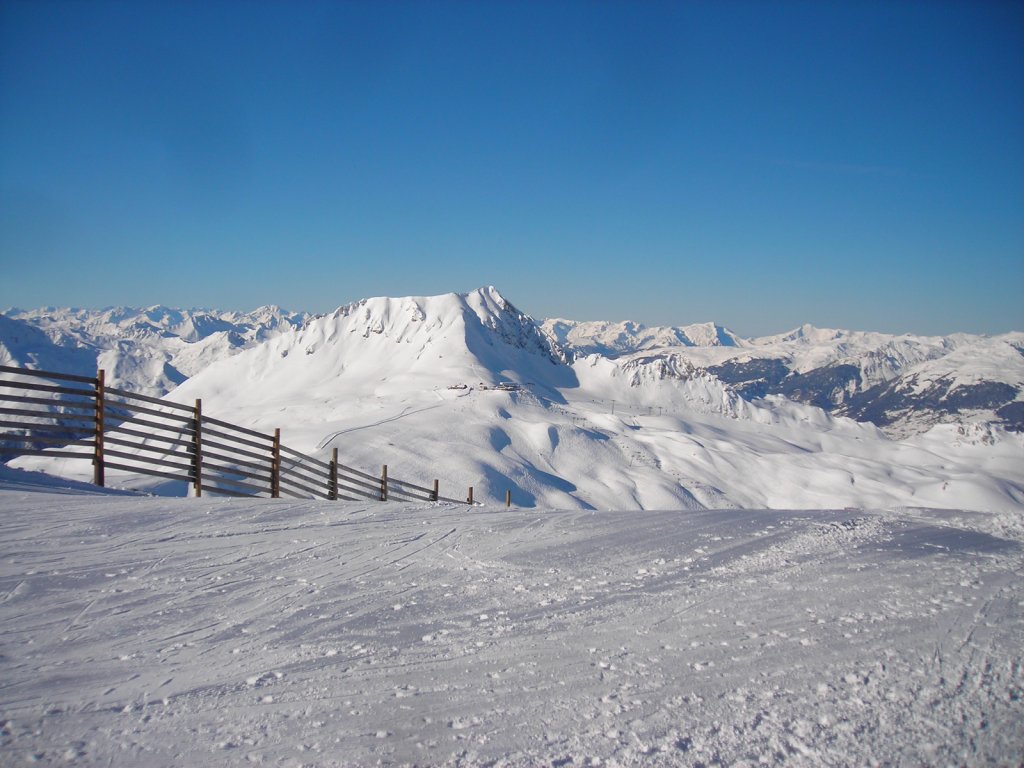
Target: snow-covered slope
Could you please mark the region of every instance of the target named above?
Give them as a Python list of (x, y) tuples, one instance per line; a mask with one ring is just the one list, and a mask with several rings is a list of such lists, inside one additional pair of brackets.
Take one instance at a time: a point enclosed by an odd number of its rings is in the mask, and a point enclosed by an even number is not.
[(73, 346), (69, 347), (59, 345), (53, 342), (49, 336), (33, 324), (0, 314), (0, 365), (48, 370), (88, 376), (95, 375), (95, 356), (89, 350)]
[[(168, 396), (185, 404), (202, 397), (206, 413), (266, 431), (281, 427), (286, 445), (325, 457), (334, 446), (348, 465), (372, 471), (388, 463), (391, 475), (426, 485), (439, 478), (443, 494), (461, 497), (472, 484), (477, 500), (501, 500), (511, 490), (515, 505), (572, 508), (780, 508), (925, 506), (989, 510), (1020, 509), (1024, 504), (1024, 434), (1005, 433), (978, 409), (948, 426), (929, 421), (931, 430), (894, 442), (873, 425), (838, 416), (836, 410), (864, 391), (824, 376), (837, 366), (866, 370), (928, 373), (932, 385), (955, 372), (957, 386), (976, 386), (997, 374), (1015, 382), (1019, 334), (981, 344), (975, 338), (921, 339), (803, 328), (792, 334), (730, 346), (671, 346), (623, 353), (613, 358), (562, 346), (491, 286), (463, 295), (368, 299), (347, 306), (203, 368)], [(845, 393), (826, 410), (797, 401), (823, 398), (828, 383)], [(25, 458), (17, 466), (43, 467), (48, 460)], [(773, 392), (772, 382), (785, 384), (787, 398)], [(723, 371), (747, 376), (736, 384)], [(961, 389), (947, 390), (954, 403)]]
[[(463, 295), (371, 299), (355, 303), (206, 368), (169, 395), (181, 403), (203, 398), (205, 412), (267, 431), (280, 427), (287, 445), (323, 456), (334, 446), (349, 465), (371, 470), (386, 463), (393, 475), (427, 484), (438, 477), (444, 494), (461, 496), (471, 484), (480, 500), (500, 500), (511, 490), (515, 504), (573, 508), (774, 508), (935, 506), (980, 509), (1020, 509), (1024, 501), (1024, 437), (990, 429), (975, 433), (941, 432), (895, 443), (875, 428), (776, 396), (750, 401), (679, 352), (640, 353), (612, 359), (592, 354), (569, 363), (529, 319), (491, 287)], [(18, 466), (40, 466), (35, 459), (23, 459)]]
[[(918, 435), (938, 423), (988, 423), (1019, 431), (1024, 429), (1024, 380), (1020, 351), (1024, 346), (1020, 333), (991, 338), (961, 334), (944, 337), (899, 336), (802, 326), (785, 334), (747, 339), (713, 323), (651, 328), (632, 322), (578, 322), (553, 318), (538, 325), (554, 356), (568, 361), (596, 354), (614, 360), (638, 381), (645, 376), (688, 378), (692, 374), (711, 374), (748, 400), (775, 394), (878, 425), (894, 436)], [(268, 306), (249, 313), (172, 309), (157, 306), (144, 309), (114, 308), (99, 311), (72, 309), (9, 310), (0, 330), (0, 356), (12, 363), (92, 374), (98, 368), (106, 369), (111, 385), (151, 395), (164, 394), (210, 364), (308, 322), (311, 316)], [(18, 325), (18, 321), (46, 332), (46, 338)], [(920, 382), (927, 382), (930, 388), (926, 395)], [(521, 332), (536, 336), (532, 327)]]
[(695, 324), (686, 326), (650, 327), (635, 322), (580, 322), (561, 319), (546, 319), (540, 325), (541, 331), (553, 341), (579, 355), (599, 354), (610, 358), (638, 351), (677, 346), (700, 347), (723, 346), (731, 347), (744, 346), (747, 342), (726, 328), (712, 323)]
[[(28, 311), (9, 309), (0, 326), (0, 356), (6, 356), (30, 367), (94, 375), (98, 368), (105, 369), (111, 386), (154, 396), (162, 395), (214, 361), (234, 354), (305, 322), (309, 316), (303, 313), (291, 313), (276, 307), (262, 307), (250, 313), (175, 309), (156, 306), (142, 309), (120, 307), (101, 310), (46, 308)], [(27, 337), (10, 323), (21, 323), (43, 332)]]
[(883, 426), (892, 434), (913, 434), (936, 423), (1001, 424), (1019, 431), (1024, 430), (1024, 333), (1013, 333), (990, 338), (979, 338), (957, 347), (946, 355), (907, 366), (896, 376), (858, 393), (842, 404), (839, 413)]
[(427, 393), (437, 388), (461, 383), (493, 386), (507, 380), (521, 384), (536, 380), (552, 384), (566, 383), (572, 375), (559, 353), (537, 330), (533, 321), (506, 301), (493, 287), (464, 295), (450, 294), (432, 297), (372, 298), (344, 306), (332, 314), (311, 320), (301, 329), (278, 336), (239, 357), (214, 366), (174, 393), (176, 399), (200, 392), (209, 397), (224, 389), (235, 390), (235, 382), (247, 382), (245, 401), (255, 406), (267, 402), (288, 404), (325, 395), (340, 399), (352, 396)]
[(934, 511), (637, 511), (479, 510), (446, 506), (220, 499), (157, 499), (86, 495), (14, 481), (0, 468), (0, 670), (0, 762), (5, 765), (180, 766), (656, 766), (1020, 765), (1024, 760), (1023, 664), (1024, 536), (1020, 516)]
[(649, 329), (633, 323), (575, 323), (563, 320), (548, 320), (541, 326), (548, 336), (559, 340), (570, 354), (580, 356), (597, 353), (613, 358), (624, 368), (664, 360), (663, 367), (685, 377), (697, 372), (710, 373), (749, 400), (774, 394), (879, 425), (895, 437), (923, 433), (937, 423), (988, 423), (1024, 431), (1024, 334), (1013, 333), (991, 338), (964, 334), (938, 337), (887, 334), (816, 328), (807, 324), (787, 333), (747, 340), (711, 324), (703, 335), (692, 330), (701, 326)]

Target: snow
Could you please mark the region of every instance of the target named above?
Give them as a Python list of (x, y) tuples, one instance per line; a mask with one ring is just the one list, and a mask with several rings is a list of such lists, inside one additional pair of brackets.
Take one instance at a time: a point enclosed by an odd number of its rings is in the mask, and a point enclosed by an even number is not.
[[(168, 399), (188, 404), (201, 397), (205, 414), (269, 433), (281, 427), (284, 444), (326, 460), (335, 446), (343, 463), (375, 474), (386, 463), (390, 475), (428, 487), (439, 478), (442, 495), (462, 499), (471, 485), (478, 500), (502, 501), (511, 490), (515, 505), (574, 509), (829, 508), (894, 508), (916, 506), (1000, 512), (1024, 509), (1024, 435), (981, 426), (981, 432), (940, 430), (900, 441), (890, 440), (876, 428), (775, 396), (751, 402), (690, 361), (682, 347), (663, 354), (640, 352), (614, 359), (594, 354), (569, 360), (532, 322), (490, 286), (467, 294), (363, 300), (209, 365), (172, 392)], [(86, 480), (92, 471), (87, 463), (26, 456), (11, 465)], [(152, 483), (111, 471), (110, 484), (153, 489)], [(494, 390), (501, 381), (514, 383), (520, 391)]]
[(906, 378), (913, 379), (918, 388), (922, 389), (936, 379), (944, 378), (953, 380), (954, 386), (974, 385), (983, 382), (1001, 382), (1019, 387), (1024, 381), (1024, 354), (1019, 350), (1024, 349), (1024, 333), (1017, 332), (978, 341), (956, 349), (944, 357), (918, 365), (906, 371)]
[(161, 396), (216, 360), (228, 357), (288, 329), (301, 326), (310, 316), (304, 313), (290, 313), (275, 306), (261, 307), (251, 312), (241, 312), (195, 309), (186, 310), (154, 306), (140, 309), (121, 307), (93, 310), (49, 307), (29, 311), (12, 309), (0, 317), (0, 363), (94, 376), (99, 367), (106, 371), (108, 385), (151, 396)]
[(79, 375), (95, 375), (94, 359), (88, 352), (75, 348), (62, 348), (53, 343), (47, 335), (33, 324), (0, 314), (0, 365), (16, 366), (59, 371)]
[[(975, 344), (987, 338), (965, 334), (931, 337), (817, 328), (807, 324), (786, 333), (746, 339), (723, 327), (710, 323), (673, 327), (648, 327), (634, 323), (578, 322), (560, 319), (543, 321), (540, 328), (549, 338), (584, 355), (598, 353), (611, 357), (658, 353), (681, 355), (696, 366), (705, 368), (731, 361), (745, 362), (754, 359), (777, 359), (785, 361), (794, 372), (802, 373), (835, 363), (856, 362), (865, 369), (865, 387), (892, 379), (905, 368), (926, 360), (937, 359), (962, 346)], [(1008, 342), (1020, 334), (1008, 334), (998, 338)]]
[[(670, 375), (715, 374), (727, 381), (744, 381), (753, 391), (780, 393), (845, 414), (876, 421), (891, 437), (901, 438), (925, 433), (936, 423), (1002, 423), (1021, 429), (1010, 414), (997, 415), (1001, 406), (1024, 399), (1024, 333), (1014, 332), (992, 337), (964, 334), (931, 337), (817, 328), (808, 324), (783, 334), (745, 339), (715, 324), (652, 328), (633, 323), (576, 322), (562, 319), (545, 321), (540, 327), (550, 340), (561, 345), (569, 356), (579, 358), (595, 354), (614, 360), (621, 368), (660, 364), (674, 370)], [(788, 390), (781, 380), (788, 373)], [(884, 402), (884, 409), (872, 407)]]
[(728, 329), (710, 322), (674, 327), (651, 327), (628, 321), (615, 323), (602, 321), (580, 322), (557, 318), (544, 320), (539, 329), (550, 339), (556, 343), (573, 349), (582, 355), (599, 354), (609, 357), (640, 351), (679, 346), (690, 347), (728, 347), (743, 346), (749, 343)]
[(928, 510), (783, 510), (595, 511), (338, 502), (154, 498), (63, 488), (53, 480), (5, 469), (0, 477), (0, 762), (101, 765), (436, 765), (441, 766), (1019, 764), (1023, 759), (1024, 524), (1020, 514)]
[[(488, 325), (487, 315), (498, 315), (511, 306), (493, 286), (463, 295), (463, 301), (472, 301), (483, 328), (477, 338), (487, 347), (505, 332), (513, 334), (504, 340), (548, 350), (549, 355), (566, 362), (597, 354), (634, 373), (634, 381), (645, 375), (669, 376), (714, 375), (736, 383), (744, 397), (773, 391), (838, 413), (879, 423), (891, 438), (922, 434), (937, 423), (1000, 423), (1011, 429), (1020, 429), (1015, 410), (1000, 409), (1024, 398), (1024, 333), (990, 337), (961, 334), (931, 337), (823, 329), (805, 325), (784, 334), (746, 339), (713, 322), (654, 328), (631, 322), (581, 322), (555, 318), (538, 323), (516, 310), (517, 322)], [(152, 396), (161, 396), (216, 362), (311, 322), (315, 317), (269, 305), (248, 313), (155, 306), (139, 309), (123, 307), (94, 310), (59, 308), (8, 311), (0, 320), (0, 362), (91, 375), (99, 368), (106, 370), (108, 385)], [(367, 333), (384, 333), (381, 298), (354, 304), (376, 315), (363, 330)], [(775, 379), (791, 372), (788, 389)], [(409, 299), (387, 299), (397, 307)], [(767, 378), (759, 386), (757, 369)], [(435, 308), (443, 297), (432, 297)]]
[(345, 464), (427, 485), (439, 477), (443, 496), (462, 497), (468, 484), (485, 506), (153, 497), (130, 492), (184, 493), (186, 486), (108, 471), (113, 491), (94, 488), (89, 462), (22, 456), (0, 472), (0, 764), (167, 765), (796, 765), (1004, 765), (1024, 763), (1024, 582), (1024, 437), (983, 422), (940, 425), (905, 440), (891, 440), (878, 429), (776, 396), (748, 401), (705, 369), (732, 356), (783, 355), (795, 369), (855, 358), (869, 376), (957, 377), (958, 382), (1018, 380), (1020, 333), (994, 339), (896, 337), (806, 328), (771, 340), (743, 340), (712, 324), (663, 329), (550, 321), (541, 328), (490, 286), (466, 295), (366, 299), (319, 318), (291, 318), (273, 306), (252, 314), (249, 337), (220, 326), (243, 318), (155, 308), (109, 311), (69, 342), (64, 310), (54, 310), (51, 348), (30, 323), (0, 316), (8, 359), (42, 365), (73, 348), (97, 355), (99, 332), (138, 334), (101, 352), (115, 378), (161, 388), (188, 376), (168, 397), (184, 404), (202, 397), (204, 413), (267, 432), (281, 426), (285, 445), (325, 458), (335, 446)]

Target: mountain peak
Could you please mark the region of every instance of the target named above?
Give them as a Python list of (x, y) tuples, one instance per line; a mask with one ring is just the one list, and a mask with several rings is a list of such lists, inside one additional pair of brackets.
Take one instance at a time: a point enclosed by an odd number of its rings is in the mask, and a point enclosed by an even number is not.
[(561, 319), (547, 319), (541, 326), (542, 330), (549, 338), (580, 356), (598, 354), (612, 358), (647, 350), (681, 347), (734, 347), (745, 346), (749, 343), (724, 327), (711, 322), (680, 326), (649, 326), (631, 321), (611, 322), (597, 321), (579, 322)]
[(504, 311), (509, 310), (518, 312), (494, 285), (486, 285), (464, 294), (460, 296), (473, 304), (474, 300), (485, 306), (489, 305), (500, 311)]
[(821, 344), (831, 342), (849, 336), (850, 332), (846, 330), (838, 329), (820, 328), (808, 323), (806, 323), (788, 332), (759, 338), (755, 340), (757, 344), (787, 342), (805, 342), (811, 344)]

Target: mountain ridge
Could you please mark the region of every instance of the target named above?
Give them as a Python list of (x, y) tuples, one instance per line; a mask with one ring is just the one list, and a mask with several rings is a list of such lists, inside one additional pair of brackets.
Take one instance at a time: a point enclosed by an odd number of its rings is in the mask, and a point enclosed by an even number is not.
[(0, 329), (0, 356), (10, 364), (46, 368), (33, 360), (42, 354), (55, 365), (72, 365), (76, 373), (93, 376), (100, 367), (106, 371), (109, 385), (152, 396), (162, 396), (214, 361), (260, 343), (285, 330), (305, 323), (311, 316), (305, 313), (292, 313), (270, 304), (247, 312), (198, 309), (180, 309), (154, 305), (141, 308), (118, 306), (97, 310), (49, 307), (32, 310), (16, 310), (0, 317), (30, 326), (45, 334), (48, 344), (37, 338), (37, 350), (9, 344), (9, 334)]
[[(491, 285), (463, 295), (483, 325), (510, 341), (565, 363), (599, 354), (631, 372), (633, 380), (711, 375), (747, 400), (777, 395), (877, 425), (896, 437), (920, 433), (939, 423), (987, 423), (1024, 431), (1024, 365), (1019, 355), (1008, 354), (1007, 347), (1024, 348), (1023, 334), (923, 336), (825, 328), (805, 324), (784, 333), (747, 339), (714, 322), (674, 326), (648, 326), (637, 322), (575, 321), (554, 317), (539, 322), (519, 310)], [(99, 310), (49, 307), (11, 311), (0, 331), (0, 355), (11, 364), (39, 365), (41, 359), (68, 366), (77, 373), (104, 367), (113, 386), (160, 397), (217, 361), (302, 327), (321, 316), (265, 305), (249, 312), (173, 308), (155, 305), (143, 308), (109, 307)], [(415, 299), (378, 297), (349, 303), (330, 313), (349, 312)], [(34, 335), (33, 349), (7, 340), (30, 333), (10, 323), (24, 323), (43, 332), (51, 344)], [(484, 349), (492, 343), (484, 332), (470, 340)], [(964, 352), (964, 348), (988, 350), (991, 360)], [(929, 394), (921, 394), (922, 382), (931, 382)], [(95, 355), (95, 366), (90, 370), (89, 355)]]
[[(841, 392), (845, 403), (857, 392), (845, 388), (843, 375), (858, 379), (860, 368), (847, 361), (837, 372), (827, 367), (853, 352), (894, 357), (893, 369), (904, 363), (897, 355), (862, 342), (840, 349), (807, 333), (796, 339), (758, 346), (671, 346), (628, 352), (629, 335), (617, 339), (624, 353), (613, 358), (561, 346), (495, 289), (490, 285), (464, 294), (363, 299), (290, 327), (246, 348), (216, 357), (166, 396), (187, 405), (202, 397), (204, 413), (268, 433), (279, 427), (288, 446), (320, 457), (336, 447), (347, 465), (368, 468), (387, 463), (395, 475), (427, 483), (434, 477), (448, 495), (468, 480), (479, 499), (498, 500), (511, 491), (514, 505), (585, 509), (785, 508), (927, 506), (990, 510), (1024, 507), (1024, 435), (1013, 435), (973, 412), (971, 423), (933, 423), (906, 438), (890, 439), (875, 426), (799, 400)], [(751, 387), (789, 381), (800, 362), (822, 362), (832, 379), (813, 367), (798, 380), (805, 389), (788, 398), (769, 391), (750, 393)], [(60, 472), (88, 472), (45, 457), (23, 457), (14, 465)], [(746, 377), (734, 384), (714, 366), (746, 364)], [(926, 357), (942, 345), (923, 343), (905, 354)], [(165, 338), (148, 330), (148, 336), (194, 349), (202, 343)], [(981, 375), (987, 368), (966, 358), (962, 363)], [(990, 351), (978, 344), (982, 361)], [(639, 332), (640, 345), (652, 338)]]

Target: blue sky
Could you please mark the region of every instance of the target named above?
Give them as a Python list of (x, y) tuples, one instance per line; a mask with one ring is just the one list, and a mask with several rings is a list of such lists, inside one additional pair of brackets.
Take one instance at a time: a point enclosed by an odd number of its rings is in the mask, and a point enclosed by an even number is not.
[(1024, 330), (1024, 4), (991, 2), (691, 2), (116, 2), (5, 0), (0, 13), (0, 307), (141, 305), (204, 306), (245, 309), (268, 303), (319, 312), (367, 296), (443, 293), (492, 284), (531, 315), (673, 324), (714, 320), (750, 336), (781, 331), (801, 324), (916, 333)]

